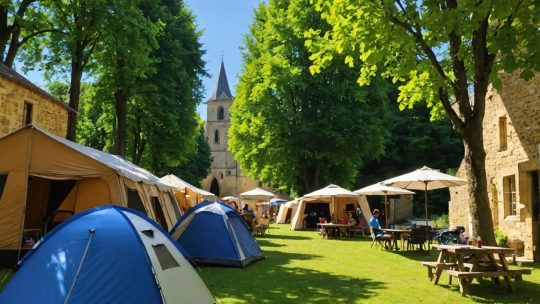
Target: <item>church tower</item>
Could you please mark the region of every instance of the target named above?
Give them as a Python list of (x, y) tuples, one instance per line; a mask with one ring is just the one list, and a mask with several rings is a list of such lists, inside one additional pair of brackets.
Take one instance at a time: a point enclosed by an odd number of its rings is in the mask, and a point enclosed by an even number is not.
[(238, 194), (252, 189), (259, 186), (259, 182), (242, 175), (237, 163), (228, 149), (228, 132), (230, 125), (230, 113), (229, 111), (234, 99), (231, 93), (226, 75), (223, 61), (222, 60), (215, 87), (207, 103), (207, 120), (205, 126), (206, 137), (209, 145), (213, 160), (210, 170), (210, 174), (204, 179), (203, 183), (204, 189), (213, 193), (220, 197), (229, 196), (238, 196)]

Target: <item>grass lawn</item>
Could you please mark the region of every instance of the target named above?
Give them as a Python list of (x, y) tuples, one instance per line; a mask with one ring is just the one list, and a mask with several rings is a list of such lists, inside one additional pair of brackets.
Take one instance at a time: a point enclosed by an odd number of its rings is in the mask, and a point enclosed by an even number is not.
[[(368, 238), (342, 239), (325, 240), (318, 237), (314, 231), (289, 231), (290, 225), (280, 225), (274, 224), (269, 228), (270, 235), (256, 237), (267, 258), (250, 265), (246, 269), (213, 267), (201, 267), (199, 273), (219, 303), (438, 303), (534, 303), (538, 299), (540, 284), (540, 264), (535, 264), (531, 275), (523, 275), (523, 281), (516, 283), (517, 293), (508, 293), (503, 281), (499, 287), (487, 279), (481, 283), (474, 282), (467, 297), (460, 296), (458, 286), (455, 279), (452, 285), (448, 285), (448, 277), (444, 274), (437, 286), (431, 284), (427, 277), (427, 271), (418, 261), (436, 259), (437, 252), (433, 251), (430, 255), (422, 252), (391, 252), (370, 247), (372, 241)], [(3, 279), (8, 270), (0, 270), (0, 280)], [(5, 285), (6, 281), (0, 283), (0, 289)]]
[(502, 280), (500, 287), (488, 280), (472, 284), (468, 297), (461, 297), (455, 278), (452, 285), (448, 285), (448, 277), (444, 274), (438, 285), (432, 285), (428, 280), (426, 268), (421, 266), (418, 261), (436, 259), (438, 253), (434, 251), (429, 255), (422, 252), (392, 252), (371, 248), (371, 238), (351, 239), (322, 239), (313, 231), (289, 231), (290, 225), (281, 225), (273, 224), (267, 236), (256, 237), (268, 259), (253, 263), (245, 269), (210, 267), (202, 267), (199, 273), (216, 298), (218, 303), (416, 303), (532, 303), (538, 300), (540, 284), (540, 265), (535, 264), (531, 275), (523, 275), (523, 281), (516, 283), (517, 293), (508, 293)]

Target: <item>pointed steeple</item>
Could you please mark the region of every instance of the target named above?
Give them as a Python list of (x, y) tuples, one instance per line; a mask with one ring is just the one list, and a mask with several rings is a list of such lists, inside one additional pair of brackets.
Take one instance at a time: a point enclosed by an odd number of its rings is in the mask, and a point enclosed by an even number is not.
[(232, 96), (225, 71), (223, 60), (222, 59), (220, 69), (215, 88), (209, 100), (231, 100)]

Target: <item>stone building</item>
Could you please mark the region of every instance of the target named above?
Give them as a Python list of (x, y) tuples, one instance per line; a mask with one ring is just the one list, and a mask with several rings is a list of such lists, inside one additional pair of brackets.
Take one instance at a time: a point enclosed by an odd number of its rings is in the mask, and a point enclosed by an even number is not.
[[(483, 134), (486, 153), (486, 167), (490, 205), (493, 217), (494, 226), (508, 235), (510, 241), (517, 240), (523, 241), (525, 246), (524, 253), (525, 257), (540, 261), (540, 144), (540, 74), (530, 81), (526, 82), (516, 74), (506, 74), (501, 76), (503, 85), (500, 91), (491, 88), (486, 97), (486, 110), (483, 125), (484, 129)], [(450, 188), (451, 198), (449, 208), (450, 226), (460, 225), (465, 226), (468, 234), (471, 228), (468, 206), (468, 194), (467, 185), (462, 187)], [(463, 171), (463, 164), (459, 171)]]
[(61, 101), (43, 90), (16, 72), (0, 62), (0, 137), (17, 130), (26, 125), (31, 123), (40, 127), (54, 134), (62, 137), (66, 137), (67, 133), (68, 112), (73, 110)]
[(234, 100), (230, 90), (223, 62), (222, 61), (215, 87), (207, 103), (207, 120), (205, 126), (206, 137), (209, 144), (213, 160), (210, 170), (210, 174), (203, 180), (203, 185), (204, 189), (215, 194), (220, 197), (231, 196), (237, 196), (241, 193), (263, 185), (256, 181), (242, 174), (238, 164), (234, 159), (232, 154), (228, 149), (228, 132), (230, 125), (230, 114), (229, 110)]

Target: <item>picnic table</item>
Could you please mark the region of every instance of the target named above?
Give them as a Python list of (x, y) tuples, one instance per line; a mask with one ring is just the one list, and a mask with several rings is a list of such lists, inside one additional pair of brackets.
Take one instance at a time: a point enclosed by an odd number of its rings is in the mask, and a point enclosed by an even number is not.
[(329, 238), (333, 237), (346, 236), (350, 235), (350, 228), (354, 226), (354, 225), (347, 224), (329, 223), (317, 223), (317, 230), (321, 235), (324, 238)]
[(449, 276), (451, 285), (452, 277), (456, 277), (459, 283), (461, 296), (465, 296), (473, 279), (486, 278), (491, 278), (498, 286), (499, 282), (499, 276), (503, 278), (510, 292), (515, 292), (515, 286), (512, 280), (517, 281), (521, 280), (523, 274), (531, 274), (531, 269), (510, 269), (506, 259), (506, 255), (510, 255), (514, 253), (514, 248), (509, 248), (486, 246), (479, 247), (468, 245), (442, 245), (434, 244), (432, 247), (440, 251), (436, 262), (421, 262), (421, 265), (428, 267), (428, 276), (433, 284), (437, 284), (444, 269)]
[(410, 233), (411, 233), (411, 229), (382, 229), (383, 232), (392, 234), (393, 241), (392, 241), (391, 245), (395, 246), (397, 250), (398, 249), (397, 240), (398, 235), (401, 242), (401, 250), (402, 250), (406, 249), (404, 248), (405, 240)]

